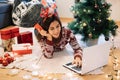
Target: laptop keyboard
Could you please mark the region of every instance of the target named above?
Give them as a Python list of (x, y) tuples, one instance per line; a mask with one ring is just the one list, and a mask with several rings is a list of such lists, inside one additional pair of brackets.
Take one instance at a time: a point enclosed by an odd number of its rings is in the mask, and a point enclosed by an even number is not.
[(75, 71), (81, 71), (81, 67), (74, 66), (70, 68), (77, 70)]
[(65, 64), (68, 66), (77, 71), (81, 71), (81, 67), (79, 67), (75, 65), (70, 62), (71, 63)]

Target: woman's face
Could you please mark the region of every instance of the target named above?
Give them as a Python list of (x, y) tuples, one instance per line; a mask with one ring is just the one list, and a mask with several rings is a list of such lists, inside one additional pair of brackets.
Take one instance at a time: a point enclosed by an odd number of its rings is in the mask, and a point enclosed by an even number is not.
[(61, 27), (58, 21), (53, 21), (50, 25), (48, 31), (50, 35), (54, 38), (58, 38), (60, 34), (61, 28)]

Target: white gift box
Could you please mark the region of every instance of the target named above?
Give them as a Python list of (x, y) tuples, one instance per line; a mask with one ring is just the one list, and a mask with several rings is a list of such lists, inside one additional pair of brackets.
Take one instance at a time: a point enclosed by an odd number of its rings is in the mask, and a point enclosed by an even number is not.
[(27, 54), (31, 54), (32, 52), (32, 47), (30, 43), (25, 43), (21, 44), (14, 44), (12, 45), (12, 49), (13, 53), (17, 53), (19, 55)]

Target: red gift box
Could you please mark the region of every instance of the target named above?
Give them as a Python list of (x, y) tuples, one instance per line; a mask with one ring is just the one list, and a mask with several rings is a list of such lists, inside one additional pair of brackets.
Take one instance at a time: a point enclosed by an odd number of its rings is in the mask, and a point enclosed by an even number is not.
[(0, 30), (1, 35), (1, 39), (7, 40), (15, 37), (19, 35), (19, 27), (13, 26), (9, 26), (11, 27), (7, 27), (5, 28)]
[(33, 45), (33, 41), (32, 32), (28, 31), (24, 32), (23, 32), (18, 35), (20, 36), (17, 36), (17, 40), (18, 44), (25, 43), (31, 43), (29, 44)]
[(24, 43), (22, 44), (16, 44), (12, 45), (12, 49), (13, 53), (17, 53), (18, 55), (31, 54), (32, 52), (32, 47), (30, 43)]

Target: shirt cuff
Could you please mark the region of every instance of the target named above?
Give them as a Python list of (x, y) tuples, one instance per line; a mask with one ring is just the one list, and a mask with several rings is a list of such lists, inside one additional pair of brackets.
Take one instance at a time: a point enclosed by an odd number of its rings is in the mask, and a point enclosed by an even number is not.
[(80, 55), (76, 55), (75, 54), (74, 59), (77, 57), (79, 57), (82, 61), (82, 57)]

